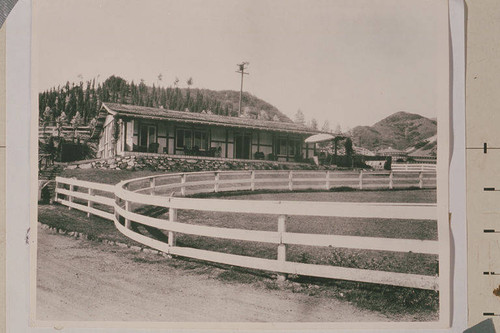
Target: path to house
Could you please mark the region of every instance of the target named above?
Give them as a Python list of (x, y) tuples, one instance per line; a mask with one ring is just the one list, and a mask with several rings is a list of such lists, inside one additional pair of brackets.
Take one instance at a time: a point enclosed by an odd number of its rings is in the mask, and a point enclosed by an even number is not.
[(251, 284), (221, 281), (208, 274), (176, 268), (174, 264), (166, 264), (167, 259), (157, 255), (133, 252), (132, 250), (85, 240), (78, 240), (38, 228), (37, 320), (76, 321), (82, 320), (103, 321), (282, 321), (387, 321), (387, 317), (380, 314), (360, 309), (348, 303), (336, 299), (311, 296), (286, 290), (275, 290), (263, 288), (257, 288)]

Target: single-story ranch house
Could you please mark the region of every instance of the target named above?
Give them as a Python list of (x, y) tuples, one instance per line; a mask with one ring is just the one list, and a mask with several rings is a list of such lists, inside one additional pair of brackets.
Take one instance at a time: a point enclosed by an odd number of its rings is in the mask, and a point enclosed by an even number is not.
[(299, 124), (288, 122), (268, 121), (238, 117), (232, 117), (201, 113), (174, 111), (161, 108), (157, 108), (109, 103), (103, 103), (98, 118), (92, 137), (99, 140), (98, 157), (107, 158), (138, 153), (156, 153), (161, 154), (203, 156), (236, 159), (261, 159), (283, 161), (301, 161), (313, 157), (316, 149), (314, 144), (304, 142), (306, 137), (320, 132)]

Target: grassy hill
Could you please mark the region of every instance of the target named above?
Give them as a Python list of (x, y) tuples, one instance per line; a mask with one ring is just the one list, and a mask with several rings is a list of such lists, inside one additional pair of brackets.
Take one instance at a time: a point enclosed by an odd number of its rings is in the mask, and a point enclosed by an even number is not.
[(378, 122), (372, 126), (357, 126), (352, 131), (353, 139), (356, 144), (362, 147), (372, 150), (376, 150), (390, 147), (401, 150), (405, 150), (418, 144), (437, 134), (437, 121), (419, 115), (405, 112), (398, 112)]

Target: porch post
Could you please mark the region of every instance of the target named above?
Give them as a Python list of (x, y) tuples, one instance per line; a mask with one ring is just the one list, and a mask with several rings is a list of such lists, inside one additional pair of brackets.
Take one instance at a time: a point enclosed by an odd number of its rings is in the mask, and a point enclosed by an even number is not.
[(260, 152), (260, 131), (257, 131), (257, 151)]
[[(228, 158), (228, 130), (226, 127), (225, 132), (225, 158)], [(233, 144), (234, 146), (234, 143)]]
[(126, 135), (125, 134), (126, 122), (121, 119), (121, 121), (122, 129), (120, 134), (121, 138), (121, 155), (124, 156), (125, 148)]
[(286, 160), (288, 163), (289, 159), (289, 134), (287, 134), (286, 137)]

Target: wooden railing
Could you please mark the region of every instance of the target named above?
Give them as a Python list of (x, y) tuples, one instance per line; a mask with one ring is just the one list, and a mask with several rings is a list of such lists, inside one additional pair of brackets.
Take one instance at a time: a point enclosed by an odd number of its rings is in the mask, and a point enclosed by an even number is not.
[[(350, 174), (310, 171), (220, 171), (170, 174), (140, 178), (121, 182), (115, 186), (99, 184), (58, 177), (56, 193), (66, 197), (57, 199), (62, 204), (112, 220), (119, 231), (130, 238), (152, 248), (171, 254), (231, 265), (283, 273), (384, 284), (434, 290), (438, 290), (438, 276), (431, 276), (312, 264), (287, 261), (286, 250), (288, 245), (303, 245), (319, 247), (337, 247), (369, 250), (439, 254), (438, 241), (423, 240), (331, 235), (287, 232), (287, 216), (312, 216), (354, 217), (366, 219), (379, 218), (389, 219), (395, 223), (402, 219), (437, 220), (437, 209), (435, 204), (325, 202), (232, 200), (184, 197), (188, 194), (238, 190), (318, 188), (326, 189), (334, 185), (357, 182), (360, 188), (365, 175), (358, 172), (356, 179)], [(178, 220), (178, 210), (191, 210), (248, 214), (270, 214), (276, 217), (276, 231), (251, 230), (188, 224)], [(266, 259), (177, 246), (175, 240), (176, 233), (208, 237), (273, 244), (277, 245), (277, 260)], [(134, 231), (131, 227), (133, 222), (167, 231), (168, 242), (161, 242)], [(146, 216), (133, 211), (133, 207), (137, 208), (146, 205), (168, 208), (168, 219)], [(395, 178), (393, 174), (384, 174), (383, 181), (368, 183), (364, 185), (389, 187), (388, 180), (394, 184)], [(74, 198), (87, 201), (87, 205), (74, 202)], [(99, 203), (105, 210), (95, 208), (92, 203)], [(59, 184), (65, 184), (69, 189), (61, 188)], [(106, 210), (113, 206), (114, 214)], [(104, 195), (95, 195), (98, 190)], [(109, 196), (114, 192), (114, 199)], [(310, 223), (315, 223), (313, 218)]]

